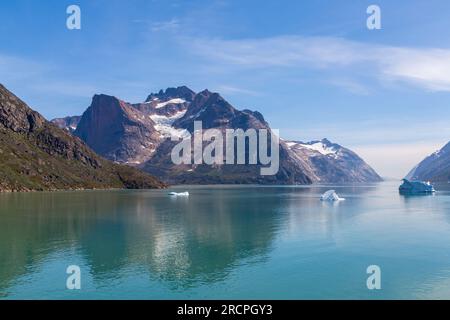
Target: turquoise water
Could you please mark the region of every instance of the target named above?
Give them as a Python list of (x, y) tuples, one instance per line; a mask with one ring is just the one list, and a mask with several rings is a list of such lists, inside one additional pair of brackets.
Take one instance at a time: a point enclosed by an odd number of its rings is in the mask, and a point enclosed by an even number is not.
[[(403, 197), (397, 193), (398, 182), (361, 186), (332, 186), (346, 201), (334, 204), (319, 202), (319, 196), (330, 186), (292, 187), (217, 186), (178, 187), (177, 191), (189, 190), (190, 198), (170, 198), (167, 191), (105, 191), (11, 194), (0, 194), (0, 298), (37, 299), (232, 299), (409, 299), (450, 298), (450, 191), (441, 191), (433, 196)], [(81, 291), (66, 290), (66, 267), (77, 264), (81, 269)], [(377, 264), (381, 269), (382, 290), (368, 290), (366, 286), (366, 267)]]

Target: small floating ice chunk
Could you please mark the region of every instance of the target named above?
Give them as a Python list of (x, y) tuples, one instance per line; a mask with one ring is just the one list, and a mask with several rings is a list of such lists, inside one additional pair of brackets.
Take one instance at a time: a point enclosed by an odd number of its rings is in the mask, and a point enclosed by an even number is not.
[(179, 192), (181, 193), (174, 192), (170, 192), (169, 195), (172, 196), (176, 196), (187, 197), (189, 196), (189, 192), (185, 191), (187, 192)]
[(330, 190), (326, 192), (321, 196), (321, 201), (342, 201), (346, 199), (344, 198), (340, 198), (336, 192), (334, 191), (336, 190)]

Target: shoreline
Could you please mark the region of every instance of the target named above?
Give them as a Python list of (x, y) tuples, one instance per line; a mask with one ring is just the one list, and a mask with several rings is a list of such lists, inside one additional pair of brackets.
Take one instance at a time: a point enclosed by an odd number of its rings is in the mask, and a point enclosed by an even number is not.
[(348, 186), (357, 187), (365, 187), (373, 185), (377, 185), (381, 183), (391, 182), (393, 181), (376, 181), (374, 182), (361, 182), (339, 183), (323, 183), (301, 184), (177, 184), (167, 185), (163, 187), (155, 188), (143, 188), (139, 189), (125, 188), (77, 188), (59, 189), (31, 190), (20, 190), (0, 189), (0, 194), (27, 193), (45, 193), (64, 192), (87, 191), (131, 191), (154, 190), (166, 190), (171, 188), (202, 187), (207, 187), (218, 188), (223, 187), (242, 188), (253, 187), (268, 188), (273, 187), (296, 188), (321, 187), (350, 187)]

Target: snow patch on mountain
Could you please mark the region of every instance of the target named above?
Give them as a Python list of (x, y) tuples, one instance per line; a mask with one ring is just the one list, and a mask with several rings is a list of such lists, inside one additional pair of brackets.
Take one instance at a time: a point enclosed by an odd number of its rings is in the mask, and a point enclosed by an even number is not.
[(168, 105), (173, 104), (182, 104), (186, 102), (186, 100), (178, 98), (174, 98), (176, 99), (172, 99), (165, 102), (158, 103), (155, 107), (157, 109), (162, 108)]
[[(297, 142), (286, 142), (286, 145), (290, 148), (295, 147), (293, 146), (299, 145)], [(279, 139), (282, 140), (283, 142), (283, 139)]]
[(299, 146), (321, 153), (323, 155), (330, 155), (334, 154), (335, 155), (337, 154), (337, 150), (336, 150), (332, 147), (327, 146), (327, 145), (322, 142), (315, 142), (317, 143), (307, 144), (299, 144)]
[(306, 143), (305, 143), (289, 141), (285, 143), (287, 145), (289, 149), (297, 149), (302, 148), (307, 149), (320, 154), (322, 155), (329, 156), (337, 157), (338, 155), (338, 150), (332, 146), (327, 144), (322, 141), (317, 141)]
[(185, 129), (179, 129), (172, 126), (174, 122), (178, 119), (182, 118), (185, 114), (187, 110), (183, 110), (178, 112), (171, 116), (159, 115), (155, 114), (149, 116), (155, 124), (155, 129), (160, 132), (161, 138), (165, 138), (176, 137), (183, 138), (188, 136), (189, 132)]
[(189, 115), (189, 119), (196, 118), (200, 116), (205, 110), (206, 112), (207, 107), (205, 107), (203, 108), (195, 114), (190, 116)]

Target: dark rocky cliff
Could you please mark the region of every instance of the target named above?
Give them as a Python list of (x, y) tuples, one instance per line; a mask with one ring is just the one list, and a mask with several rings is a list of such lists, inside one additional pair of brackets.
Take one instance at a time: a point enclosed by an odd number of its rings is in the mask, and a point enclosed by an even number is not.
[(159, 188), (164, 187), (163, 183), (151, 176), (130, 167), (118, 165), (104, 159), (97, 155), (80, 140), (64, 130), (49, 122), (38, 113), (29, 108), (26, 104), (6, 89), (4, 86), (0, 85), (0, 191), (66, 190), (71, 189), (120, 188)]

